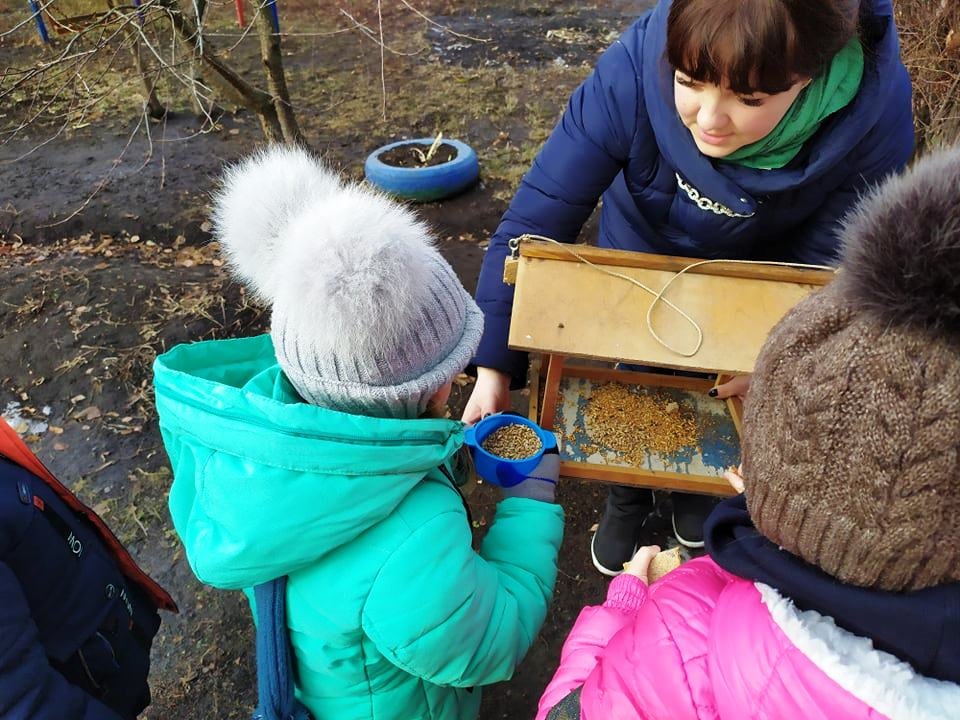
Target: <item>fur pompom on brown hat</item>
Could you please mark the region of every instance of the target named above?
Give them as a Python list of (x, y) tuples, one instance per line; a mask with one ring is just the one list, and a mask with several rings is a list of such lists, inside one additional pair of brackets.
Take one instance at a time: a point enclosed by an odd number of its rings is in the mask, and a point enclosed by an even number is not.
[(773, 330), (758, 359), (745, 409), (743, 454), (745, 490), (750, 513), (758, 530), (778, 545), (846, 583), (895, 591), (913, 590), (960, 580), (960, 147), (924, 158), (901, 176), (891, 178), (862, 200), (845, 222), (842, 270), (832, 284), (798, 304)]

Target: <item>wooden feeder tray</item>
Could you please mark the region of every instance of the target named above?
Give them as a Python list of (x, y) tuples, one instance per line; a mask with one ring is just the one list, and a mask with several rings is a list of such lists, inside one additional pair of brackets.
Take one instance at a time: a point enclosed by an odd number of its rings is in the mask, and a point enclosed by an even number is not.
[[(794, 304), (832, 279), (833, 272), (769, 266), (720, 264), (697, 267), (673, 281), (667, 297), (695, 319), (703, 330), (703, 341), (697, 352), (687, 357), (667, 349), (652, 337), (644, 320), (653, 297), (631, 283), (600, 272), (581, 259), (633, 277), (657, 291), (694, 260), (575, 245), (579, 258), (560, 246), (528, 240), (520, 244), (518, 258), (507, 261), (503, 281), (517, 284), (509, 340), (510, 347), (531, 352), (530, 418), (558, 435), (562, 476), (669, 490), (719, 495), (733, 494), (722, 473), (740, 462), (740, 401), (709, 398), (708, 389), (736, 374), (749, 373), (770, 330)], [(585, 415), (594, 389), (607, 382), (620, 382), (632, 390), (676, 405), (696, 421), (698, 441), (671, 453), (631, 452), (634, 462), (592, 438)], [(670, 309), (659, 305), (651, 315), (658, 333), (673, 346), (696, 347), (696, 330), (670, 316)], [(616, 362), (705, 373), (700, 377), (632, 371), (610, 367)]]
[[(529, 418), (556, 434), (561, 457), (561, 474), (566, 477), (703, 494), (724, 495), (734, 494), (723, 476), (725, 470), (738, 464), (740, 455), (740, 401), (711, 399), (707, 393), (715, 382), (707, 379), (594, 367), (571, 363), (564, 364), (551, 409), (544, 401), (547, 375), (541, 369), (541, 357), (535, 356), (531, 364), (531, 377)], [(696, 444), (683, 446), (668, 454), (645, 450), (643, 463), (632, 464), (618, 451), (598, 440), (591, 431), (588, 410), (594, 390), (610, 382), (621, 383), (632, 391), (651, 396), (661, 404), (674, 403), (678, 410), (695, 418), (699, 436)]]

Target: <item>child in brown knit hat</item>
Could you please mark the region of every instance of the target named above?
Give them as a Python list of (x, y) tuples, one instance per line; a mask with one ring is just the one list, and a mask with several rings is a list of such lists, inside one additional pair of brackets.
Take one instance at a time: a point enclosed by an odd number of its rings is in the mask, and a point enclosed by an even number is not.
[(893, 177), (863, 200), (845, 222), (843, 269), (830, 285), (800, 303), (774, 328), (759, 356), (745, 406), (743, 441), (742, 494), (720, 504), (705, 524), (707, 556), (689, 562), (647, 587), (647, 569), (655, 548), (641, 548), (627, 572), (612, 581), (603, 606), (585, 608), (565, 645), (559, 670), (541, 699), (538, 720), (563, 717), (724, 718), (941, 720), (960, 717), (960, 147), (925, 158), (901, 177)]
[(844, 260), (841, 274), (831, 285), (799, 305), (772, 331), (759, 358), (744, 412), (743, 476), (749, 513), (762, 535), (845, 583), (894, 591), (909, 591), (960, 580), (960, 178), (960, 149), (920, 161), (914, 170), (883, 185), (847, 219), (844, 231)]

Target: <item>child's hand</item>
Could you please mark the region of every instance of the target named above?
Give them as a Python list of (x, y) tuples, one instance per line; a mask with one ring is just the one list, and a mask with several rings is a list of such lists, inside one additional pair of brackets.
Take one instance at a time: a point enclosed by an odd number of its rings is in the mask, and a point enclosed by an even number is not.
[(635, 554), (631, 560), (625, 565), (624, 572), (637, 577), (646, 584), (649, 584), (648, 577), (648, 572), (651, 561), (660, 551), (660, 546), (642, 546)]
[(744, 493), (744, 480), (742, 476), (742, 464), (736, 469), (730, 468), (724, 473), (724, 477), (737, 493)]

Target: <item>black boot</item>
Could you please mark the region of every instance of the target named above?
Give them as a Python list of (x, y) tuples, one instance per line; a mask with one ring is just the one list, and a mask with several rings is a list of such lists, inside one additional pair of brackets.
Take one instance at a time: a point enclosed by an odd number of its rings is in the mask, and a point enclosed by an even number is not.
[(609, 576), (619, 575), (623, 570), (623, 565), (631, 559), (637, 548), (638, 537), (645, 521), (655, 507), (652, 490), (627, 486), (611, 486), (604, 512), (596, 532), (591, 542), (591, 553), (594, 566), (602, 573)]
[(679, 543), (688, 548), (696, 549), (704, 547), (703, 524), (707, 517), (721, 500), (717, 497), (682, 493), (672, 493), (671, 498), (673, 505), (672, 522), (674, 535)]

